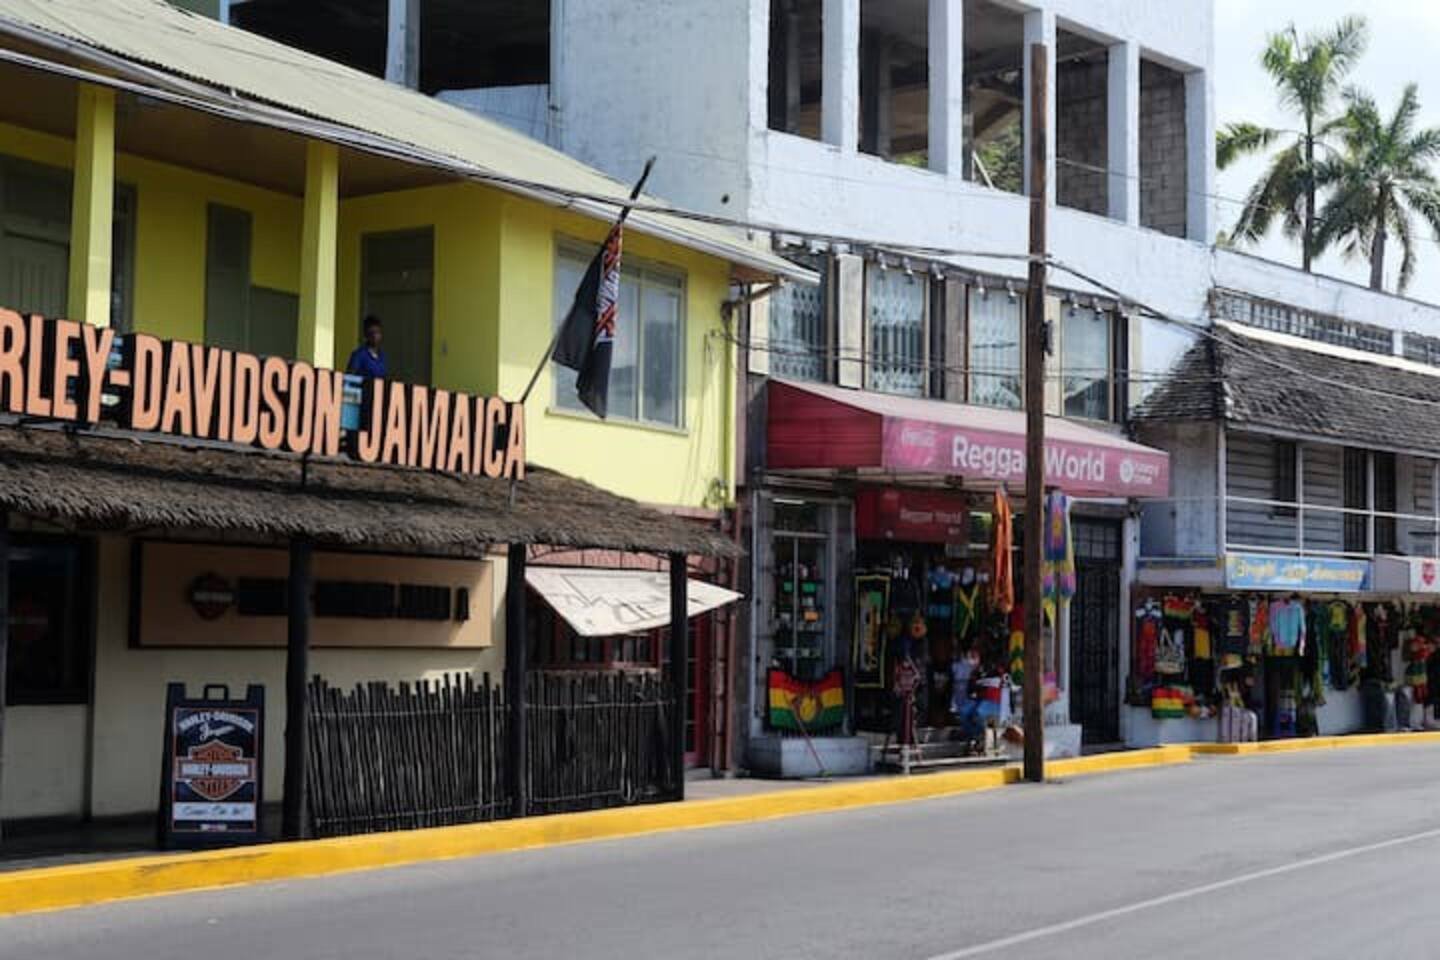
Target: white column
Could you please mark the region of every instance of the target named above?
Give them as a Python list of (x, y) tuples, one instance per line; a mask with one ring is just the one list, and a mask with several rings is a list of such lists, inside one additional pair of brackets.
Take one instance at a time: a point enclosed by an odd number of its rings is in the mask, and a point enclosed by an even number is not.
[(824, 141), (838, 147), (845, 153), (857, 152), (858, 146), (860, 13), (860, 0), (823, 0), (823, 31), (822, 136)]
[(1047, 203), (1054, 204), (1056, 195), (1056, 49), (1056, 16), (1050, 9), (1027, 12), (1024, 17), (1024, 110), (1023, 117), (1025, 136), (1024, 167), (1025, 187), (1028, 194), (1031, 175), (1031, 165), (1029, 141), (1032, 105), (1030, 96), (1031, 78), (1031, 44), (1045, 44), (1048, 52), (1048, 108), (1046, 120), (1048, 148), (1046, 157), (1047, 173)]
[(1207, 244), (1213, 243), (1215, 238), (1214, 217), (1216, 123), (1215, 118), (1213, 88), (1208, 71), (1198, 70), (1185, 74), (1187, 174), (1187, 234), (1190, 239)]
[(1107, 122), (1108, 126), (1108, 210), (1109, 217), (1132, 226), (1139, 226), (1140, 196), (1139, 123), (1140, 77), (1139, 45), (1133, 42), (1122, 42), (1110, 46), (1108, 52)]
[(387, 37), (385, 79), (389, 82), (412, 88), (418, 88), (420, 19), (420, 0), (388, 0)]
[(959, 177), (963, 175), (964, 143), (964, 91), (963, 0), (929, 0), (929, 99), (928, 162), (931, 170)]
[(865, 364), (866, 351), (864, 311), (864, 290), (865, 262), (860, 256), (848, 255), (836, 255), (834, 260), (836, 301), (836, 321), (838, 348), (837, 381), (840, 386), (862, 388), (866, 385)]

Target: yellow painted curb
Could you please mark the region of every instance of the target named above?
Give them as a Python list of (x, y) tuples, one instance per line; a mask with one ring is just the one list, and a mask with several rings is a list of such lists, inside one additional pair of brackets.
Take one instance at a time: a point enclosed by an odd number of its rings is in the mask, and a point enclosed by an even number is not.
[(310, 841), (267, 844), (226, 850), (141, 857), (0, 873), (0, 915), (64, 908), (116, 900), (479, 855), (560, 844), (737, 823), (889, 803), (896, 803), (999, 788), (1019, 780), (1019, 769), (1009, 766), (892, 779), (794, 788), (739, 797), (631, 807), (448, 827)]
[(1196, 754), (1231, 756), (1364, 747), (1410, 745), (1440, 742), (1440, 731), (1414, 731), (1393, 733), (1314, 737), (1240, 743), (1205, 743), (1189, 745), (1189, 749)]
[(1063, 777), (1084, 775), (1138, 768), (1186, 763), (1192, 761), (1192, 752), (1187, 745), (1175, 745), (1148, 749), (1100, 754), (1070, 759), (1048, 761), (1046, 765), (1047, 775)]
[[(322, 875), (572, 843), (745, 822), (942, 797), (1000, 788), (1020, 781), (1020, 767), (1011, 765), (980, 769), (801, 787), (735, 797), (623, 808), (458, 826), (301, 842), (277, 843), (214, 851), (140, 857), (0, 873), (0, 915), (57, 909), (124, 899)], [(1190, 761), (1191, 749), (1180, 746), (1164, 747), (1048, 762), (1047, 774), (1060, 778)]]

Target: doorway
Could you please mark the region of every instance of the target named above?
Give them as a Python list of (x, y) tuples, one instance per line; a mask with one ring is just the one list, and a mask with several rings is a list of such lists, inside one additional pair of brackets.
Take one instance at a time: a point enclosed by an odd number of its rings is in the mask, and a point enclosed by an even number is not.
[[(383, 324), (383, 348), (387, 362), (387, 379), (426, 385), (431, 383), (433, 307), (433, 229), (369, 234), (362, 239), (362, 317), (357, 319), (362, 325), (366, 316), (377, 316)], [(363, 338), (363, 328), (356, 333)]]
[(1120, 676), (1119, 659), (1121, 560), (1121, 528), (1118, 522), (1075, 519), (1073, 526), (1076, 570), (1076, 593), (1070, 605), (1070, 720), (1081, 726), (1084, 743), (1111, 743), (1119, 741)]

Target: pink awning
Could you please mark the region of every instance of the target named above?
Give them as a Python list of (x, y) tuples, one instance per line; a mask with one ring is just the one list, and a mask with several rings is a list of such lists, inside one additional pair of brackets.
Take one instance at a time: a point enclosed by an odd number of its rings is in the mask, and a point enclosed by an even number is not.
[[(771, 379), (768, 388), (768, 466), (773, 469), (870, 469), (894, 473), (938, 474), (1011, 485), (1013, 490), (1023, 484), (1025, 465), (1025, 413), (869, 392), (834, 386)], [(1045, 483), (1074, 495), (1125, 497), (1164, 497), (1169, 493), (1169, 458), (1167, 453), (1067, 419), (1046, 417)]]

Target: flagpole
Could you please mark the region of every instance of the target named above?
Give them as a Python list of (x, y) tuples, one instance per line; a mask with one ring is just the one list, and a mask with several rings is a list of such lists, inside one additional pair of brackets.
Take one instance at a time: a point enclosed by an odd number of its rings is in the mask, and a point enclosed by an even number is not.
[[(630, 193), (627, 204), (622, 207), (617, 219), (612, 227), (612, 232), (622, 226), (628, 218), (632, 208), (630, 204), (639, 199), (657, 158), (653, 155), (646, 160), (642, 173)], [(554, 352), (564, 329), (564, 324), (558, 324), (547, 348), (534, 371), (519, 401), (522, 406), (526, 403), (541, 374)]]

